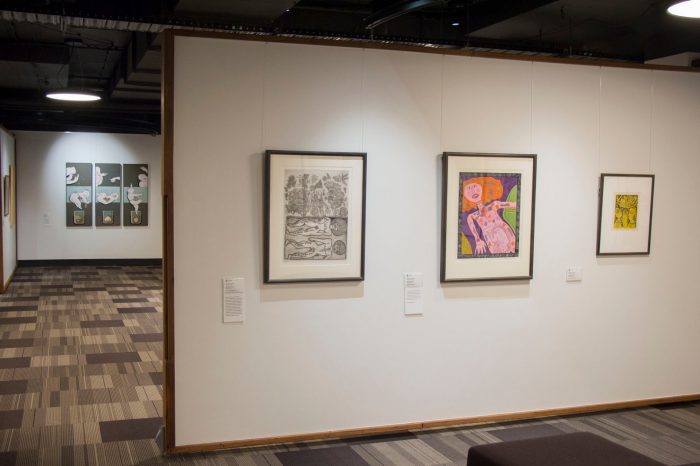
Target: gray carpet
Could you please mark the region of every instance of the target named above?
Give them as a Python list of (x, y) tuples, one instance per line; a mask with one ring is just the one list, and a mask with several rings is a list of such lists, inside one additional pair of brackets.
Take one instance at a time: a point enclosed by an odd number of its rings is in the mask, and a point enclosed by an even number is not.
[(320, 466), (324, 465), (341, 466), (438, 465), (465, 465), (468, 448), (475, 445), (537, 437), (569, 432), (586, 431), (596, 434), (668, 465), (700, 466), (700, 403), (678, 404), (617, 411), (600, 414), (550, 418), (536, 421), (491, 424), (466, 428), (455, 428), (360, 438), (343, 441), (332, 441), (305, 445), (297, 444), (214, 453), (176, 456), (160, 461), (174, 465)]

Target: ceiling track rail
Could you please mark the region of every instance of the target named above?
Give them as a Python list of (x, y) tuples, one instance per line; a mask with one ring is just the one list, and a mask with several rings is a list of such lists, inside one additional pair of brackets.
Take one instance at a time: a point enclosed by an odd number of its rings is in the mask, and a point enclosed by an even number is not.
[(586, 51), (553, 50), (545, 52), (541, 50), (532, 50), (525, 46), (502, 45), (485, 42), (480, 43), (474, 38), (470, 39), (469, 43), (434, 39), (423, 39), (400, 36), (387, 36), (367, 34), (334, 33), (323, 31), (293, 29), (287, 30), (271, 27), (252, 26), (236, 24), (220, 24), (174, 19), (165, 19), (161, 22), (153, 22), (145, 21), (141, 18), (122, 18), (118, 19), (89, 17), (65, 16), (55, 14), (8, 10), (0, 10), (0, 18), (7, 21), (26, 22), (57, 26), (62, 28), (71, 27), (138, 32), (157, 34), (167, 29), (223, 33), (247, 34), (260, 36), (347, 41), (377, 44), (394, 44), (430, 48), (465, 49), (479, 51), (487, 50), (519, 55), (526, 54), (536, 56), (566, 57), (570, 58), (627, 62), (639, 62), (637, 60), (626, 57), (607, 56)]

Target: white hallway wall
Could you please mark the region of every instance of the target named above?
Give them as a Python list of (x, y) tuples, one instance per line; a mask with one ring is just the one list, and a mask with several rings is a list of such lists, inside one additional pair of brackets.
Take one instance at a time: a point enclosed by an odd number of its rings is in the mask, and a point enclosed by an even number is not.
[[(145, 135), (89, 133), (33, 132), (17, 132), (18, 198), (18, 260), (157, 258), (162, 257), (161, 138)], [(67, 162), (114, 163), (149, 163), (149, 225), (144, 227), (70, 228), (66, 226), (65, 211), (65, 166)], [(44, 214), (48, 214), (50, 225), (44, 225)]]
[[(175, 303), (176, 445), (181, 445), (485, 415), (700, 393), (700, 373), (694, 368), (700, 351), (700, 287), (695, 285), (700, 254), (692, 233), (700, 228), (700, 217), (692, 214), (700, 163), (695, 134), (700, 124), (700, 74), (535, 63), (400, 52), (177, 37), (175, 55)], [(267, 149), (368, 152), (366, 279), (363, 283), (262, 285), (263, 152)], [(533, 281), (440, 285), (439, 278), (441, 166), (439, 156), (444, 151), (538, 153), (534, 273)], [(601, 172), (656, 173), (656, 188), (650, 257), (597, 258), (595, 254), (598, 178)], [(221, 277), (229, 275), (246, 278), (247, 320), (243, 325), (221, 323)], [(402, 316), (403, 272), (425, 272), (425, 315), (413, 319)], [(584, 282), (567, 285), (563, 276), (568, 265), (583, 266)], [(205, 184), (208, 197), (227, 202), (200, 203), (198, 193)], [(196, 223), (188, 214), (198, 211)]]
[[(3, 275), (6, 286), (10, 281), (10, 279), (16, 268), (17, 260), (17, 242), (16, 238), (17, 224), (11, 225), (10, 220), (10, 215), (4, 216), (4, 192), (0, 197), (0, 214), (3, 224), (2, 237), (3, 259)], [(9, 175), (10, 166), (15, 164), (15, 140), (14, 136), (3, 128), (0, 128), (0, 143), (2, 146), (0, 149), (0, 156), (2, 164), (0, 168), (0, 190), (2, 190), (2, 183), (5, 175)]]

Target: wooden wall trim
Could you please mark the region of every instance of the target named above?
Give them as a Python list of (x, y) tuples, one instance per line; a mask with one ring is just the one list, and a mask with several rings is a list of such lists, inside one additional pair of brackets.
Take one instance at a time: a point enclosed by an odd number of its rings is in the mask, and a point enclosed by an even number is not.
[(700, 73), (700, 68), (665, 65), (659, 65), (631, 62), (550, 56), (520, 54), (501, 52), (489, 52), (466, 49), (442, 48), (433, 48), (416, 45), (366, 41), (362, 40), (310, 38), (227, 32), (221, 32), (178, 29), (170, 29), (171, 33), (176, 36), (250, 41), (280, 43), (342, 47), (413, 52), (456, 56), (498, 59), (533, 62), (616, 68)]
[(164, 395), (163, 399), (165, 431), (163, 448), (165, 453), (173, 452), (175, 445), (175, 379), (174, 312), (174, 250), (173, 241), (174, 235), (173, 210), (173, 155), (174, 133), (174, 36), (172, 30), (166, 30), (163, 37), (161, 86), (162, 92), (162, 101), (161, 122), (163, 139), (162, 170), (163, 181), (162, 188), (163, 223), (163, 298), (164, 358), (163, 362), (164, 380)]
[(564, 416), (633, 408), (654, 405), (695, 401), (700, 400), (700, 394), (685, 395), (580, 406), (562, 408), (490, 415), (451, 419), (352, 429), (283, 436), (239, 440), (178, 446), (172, 449), (170, 453), (188, 453), (205, 452), (217, 450), (271, 445), (287, 443), (321, 441), (400, 432), (473, 425), (512, 421), (536, 419), (557, 416)]

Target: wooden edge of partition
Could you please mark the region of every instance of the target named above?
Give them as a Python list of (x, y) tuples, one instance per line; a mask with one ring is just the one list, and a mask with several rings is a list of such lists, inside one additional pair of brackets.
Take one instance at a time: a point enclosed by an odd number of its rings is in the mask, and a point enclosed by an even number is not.
[(174, 259), (173, 188), (174, 112), (174, 36), (171, 30), (166, 30), (163, 38), (162, 61), (162, 73), (161, 122), (163, 138), (162, 157), (162, 169), (163, 183), (162, 187), (163, 245), (163, 323), (164, 333), (163, 337), (164, 351), (163, 369), (164, 375), (164, 385), (163, 402), (165, 431), (163, 445), (164, 453), (174, 452), (175, 442), (175, 426), (174, 329)]
[(633, 408), (654, 405), (695, 401), (700, 400), (700, 394), (685, 395), (589, 405), (533, 411), (520, 412), (421, 422), (382, 426), (281, 436), (178, 446), (172, 449), (171, 453), (194, 453), (237, 448), (263, 446), (288, 443), (321, 441), (333, 439), (340, 439), (427, 429), (443, 428), (542, 418), (557, 416), (564, 416)]
[(17, 269), (17, 266), (15, 266), (15, 267), (10, 274), (10, 275), (2, 287), (2, 293), (4, 293), (9, 287), (14, 277), (15, 273)]
[[(0, 294), (4, 294), (6, 290), (6, 285), (4, 274), (4, 210), (0, 216)], [(0, 167), (2, 167), (2, 162), (6, 155), (2, 150), (2, 146), (0, 143)], [(10, 134), (4, 126), (0, 125), (0, 129), (7, 134), (10, 135)], [(5, 195), (4, 188), (1, 197), (0, 195), (3, 205), (5, 201), (4, 197)], [(0, 170), (0, 182), (3, 182), (2, 178), (3, 176)]]
[(181, 29), (165, 30), (177, 36), (252, 41), (309, 45), (313, 45), (400, 51), (456, 56), (498, 59), (532, 62), (564, 64), (615, 68), (628, 68), (635, 69), (700, 73), (700, 68), (668, 65), (660, 65), (600, 59), (593, 59), (521, 54), (502, 52), (492, 52), (450, 48), (434, 47), (395, 43), (391, 43), (363, 40), (331, 39), (282, 36), (228, 32), (205, 31)]

